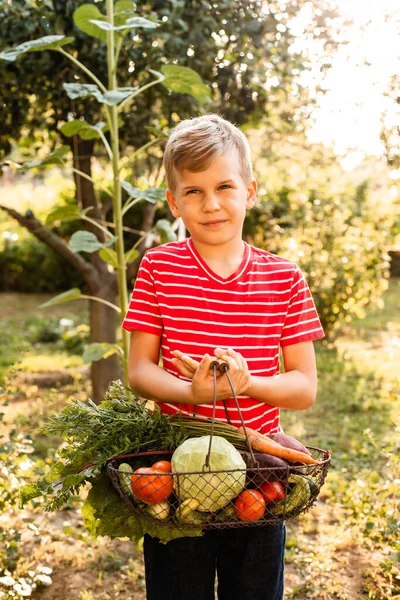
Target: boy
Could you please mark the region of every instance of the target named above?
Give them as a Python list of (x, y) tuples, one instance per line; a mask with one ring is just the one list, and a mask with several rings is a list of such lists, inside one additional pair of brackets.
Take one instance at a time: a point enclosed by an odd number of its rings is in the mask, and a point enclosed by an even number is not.
[[(154, 400), (163, 412), (170, 414), (179, 411), (211, 417), (213, 395), (213, 379), (210, 363), (216, 358), (228, 361), (230, 375), (246, 425), (263, 433), (280, 432), (279, 408), (302, 410), (314, 403), (318, 384), (312, 340), (322, 337), (323, 333), (309, 290), (298, 267), (289, 261), (249, 245), (242, 240), (242, 229), (246, 211), (254, 206), (257, 186), (252, 173), (248, 141), (235, 126), (216, 115), (207, 115), (182, 122), (175, 128), (166, 145), (164, 161), (168, 186), (166, 197), (173, 216), (182, 218), (191, 238), (148, 250), (142, 261), (131, 302), (122, 326), (132, 332), (129, 365), (130, 385), (139, 395)], [(223, 600), (282, 600), (285, 526), (278, 525), (207, 531), (203, 537), (176, 539), (165, 545), (146, 535), (144, 542), (147, 600), (210, 600), (214, 598), (215, 571), (218, 575), (218, 599)], [(216, 418), (240, 426), (240, 420), (227, 379), (221, 376), (217, 379), (217, 399)], [(281, 347), (286, 372), (279, 374), (279, 351)], [(158, 367), (161, 350), (163, 367)]]

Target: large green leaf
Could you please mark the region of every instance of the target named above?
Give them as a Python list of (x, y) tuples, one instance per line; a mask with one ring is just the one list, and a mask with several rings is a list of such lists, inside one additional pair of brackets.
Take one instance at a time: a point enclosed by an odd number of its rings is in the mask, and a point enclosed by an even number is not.
[(75, 25), (83, 32), (92, 37), (96, 37), (105, 42), (107, 41), (107, 33), (92, 22), (93, 21), (103, 21), (107, 19), (94, 4), (84, 4), (74, 11), (73, 18)]
[(78, 119), (76, 120), (70, 121), (61, 126), (60, 130), (66, 137), (70, 137), (76, 135), (80, 135), (81, 139), (88, 140), (100, 137), (99, 131), (103, 131), (106, 126), (105, 122), (99, 122), (94, 125), (90, 125), (87, 121)]
[(46, 302), (39, 307), (42, 308), (56, 305), (68, 302), (74, 300), (78, 298), (82, 295), (79, 288), (73, 288), (56, 296)]
[(62, 35), (51, 35), (22, 43), (10, 49), (4, 51), (0, 53), (0, 59), (10, 61), (14, 61), (21, 55), (27, 52), (32, 52), (46, 50), (57, 50), (63, 46), (69, 44), (74, 41), (74, 37), (66, 37)]
[(78, 206), (74, 205), (68, 205), (66, 206), (58, 207), (51, 211), (47, 217), (45, 222), (47, 226), (51, 226), (54, 222), (59, 221), (63, 221), (79, 219), (81, 215), (80, 211)]
[(131, 17), (126, 20), (123, 24), (119, 25), (112, 25), (107, 21), (93, 19), (90, 22), (99, 28), (105, 31), (120, 31), (128, 29), (138, 28), (139, 27), (149, 29), (158, 27), (158, 23), (149, 20), (142, 17)]
[(103, 94), (98, 87), (94, 84), (63, 83), (63, 86), (67, 94), (70, 99), (83, 98), (93, 95), (101, 103), (113, 106), (118, 104), (138, 89), (137, 87), (126, 87), (108, 91)]
[(176, 65), (165, 65), (161, 68), (162, 74), (166, 77), (161, 82), (164, 86), (174, 92), (190, 94), (200, 102), (206, 102), (210, 101), (210, 92), (207, 86), (202, 81), (200, 77), (196, 72), (189, 68)]
[(29, 169), (49, 165), (58, 165), (62, 166), (65, 162), (64, 158), (66, 154), (68, 154), (70, 150), (70, 146), (66, 145), (63, 145), (42, 159), (26, 163), (21, 167), (24, 169)]
[(81, 230), (76, 232), (71, 236), (70, 241), (70, 247), (73, 252), (82, 252), (92, 253), (112, 245), (117, 239), (114, 235), (102, 244), (93, 233), (86, 231)]
[(155, 223), (155, 228), (159, 235), (162, 244), (169, 242), (177, 241), (177, 236), (173, 230), (170, 222), (166, 219), (160, 219)]
[(133, 198), (138, 199), (142, 199), (154, 204), (159, 200), (165, 200), (165, 189), (161, 188), (150, 187), (144, 190), (140, 190), (139, 188), (132, 186), (129, 182), (121, 181), (121, 187)]
[(82, 357), (82, 361), (86, 364), (97, 361), (103, 358), (107, 358), (112, 355), (116, 353), (121, 354), (121, 348), (117, 344), (103, 343), (93, 343), (86, 346)]

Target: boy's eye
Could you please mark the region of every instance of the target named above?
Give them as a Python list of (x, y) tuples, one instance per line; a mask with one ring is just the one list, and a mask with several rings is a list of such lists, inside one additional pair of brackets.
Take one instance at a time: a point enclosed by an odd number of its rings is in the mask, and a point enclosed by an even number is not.
[(188, 190), (187, 193), (188, 194), (196, 193), (200, 191), (196, 189), (190, 189), (192, 190)]
[(224, 184), (219, 187), (221, 188), (230, 188), (232, 187), (228, 184)]

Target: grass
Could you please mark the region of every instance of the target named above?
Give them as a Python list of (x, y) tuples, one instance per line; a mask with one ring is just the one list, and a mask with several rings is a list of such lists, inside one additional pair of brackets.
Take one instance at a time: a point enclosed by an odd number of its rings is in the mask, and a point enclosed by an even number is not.
[(15, 367), (26, 372), (52, 371), (80, 365), (82, 360), (76, 356), (72, 357), (63, 352), (62, 343), (46, 343), (37, 340), (44, 339), (43, 331), (55, 334), (55, 339), (59, 338), (57, 331), (58, 323), (61, 318), (70, 318), (75, 325), (88, 322), (88, 303), (84, 300), (79, 300), (66, 304), (43, 308), (39, 306), (53, 296), (46, 294), (30, 294), (0, 293), (0, 302), (2, 306), (2, 320), (0, 324), (0, 384), (4, 384), (4, 379), (10, 368)]
[[(399, 485), (400, 473), (398, 444), (400, 427), (400, 410), (398, 396), (400, 345), (399, 280), (392, 280), (384, 298), (384, 307), (379, 311), (370, 311), (364, 320), (354, 321), (338, 339), (335, 347), (328, 347), (321, 342), (316, 343), (319, 378), (318, 399), (308, 411), (282, 411), (282, 423), (286, 432), (308, 444), (331, 449), (332, 465), (316, 506), (300, 519), (288, 523), (285, 600), (385, 600), (400, 596), (399, 561), (400, 552)], [(60, 600), (106, 600), (131, 594), (135, 600), (144, 600), (142, 555), (136, 551), (135, 565), (131, 559), (132, 546), (122, 549), (121, 543), (90, 539), (82, 526), (77, 500), (65, 511), (46, 516), (39, 512), (23, 513), (40, 530), (29, 546), (24, 545), (20, 552), (30, 556), (30, 563), (46, 564), (53, 568), (53, 586), (35, 592), (34, 599), (47, 600), (56, 597)], [(26, 383), (10, 392), (5, 421), (6, 426), (15, 428), (18, 435), (32, 438), (31, 458), (43, 469), (54, 460), (60, 440), (45, 437), (38, 432), (49, 414), (60, 412), (72, 396), (84, 400), (88, 397), (87, 382), (75, 380), (71, 384), (44, 390)], [(56, 343), (30, 343), (29, 313), (38, 314), (37, 306), (44, 298), (9, 295), (0, 334), (0, 367), (5, 373), (13, 362), (28, 372), (73, 366), (81, 358), (66, 355)], [(46, 310), (46, 318), (72, 317), (76, 323), (87, 321), (86, 306), (75, 303)], [(12, 525), (19, 514), (5, 507), (3, 513)], [(34, 535), (22, 519), (19, 526), (24, 538)], [(18, 558), (19, 547), (17, 539), (13, 552)]]
[[(398, 309), (400, 280), (391, 280), (382, 311), (370, 312), (364, 320), (354, 321), (350, 329), (338, 339), (335, 348), (327, 348), (321, 343), (316, 343), (319, 380), (318, 401), (306, 412), (283, 411), (282, 424), (286, 432), (306, 442), (332, 451), (332, 466), (319, 499), (326, 504), (321, 513), (322, 521), (315, 518), (319, 513), (311, 511), (298, 523), (290, 524), (289, 530), (295, 539), (304, 541), (288, 553), (296, 564), (297, 582), (309, 572), (309, 579), (293, 587), (287, 598), (322, 599), (327, 598), (385, 600), (390, 597), (400, 597), (400, 530), (399, 507), (400, 453), (399, 443), (400, 421), (399, 385), (400, 333), (400, 315)], [(320, 578), (318, 567), (323, 566), (325, 571), (330, 562), (347, 551), (360, 575), (359, 590), (351, 592), (345, 588), (346, 568), (339, 567)], [(315, 570), (308, 572), (299, 566), (303, 558), (309, 558)], [(354, 582), (353, 574), (349, 575), (347, 586)], [(317, 547), (311, 542), (318, 538)], [(323, 522), (332, 519), (332, 525)]]

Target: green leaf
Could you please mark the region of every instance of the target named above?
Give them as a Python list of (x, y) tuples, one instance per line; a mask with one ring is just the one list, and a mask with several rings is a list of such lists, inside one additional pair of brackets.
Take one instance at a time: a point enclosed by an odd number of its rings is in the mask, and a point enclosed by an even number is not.
[(156, 222), (155, 227), (156, 231), (159, 233), (160, 239), (162, 244), (178, 240), (175, 233), (172, 229), (171, 223), (166, 219), (161, 219)]
[(139, 255), (139, 253), (137, 249), (133, 247), (130, 250), (125, 253), (125, 263), (128, 264), (131, 262), (133, 262)]
[(140, 190), (139, 188), (132, 186), (129, 182), (121, 181), (121, 187), (133, 198), (138, 199), (142, 199), (153, 204), (160, 200), (165, 200), (165, 189), (161, 188), (150, 187), (144, 190)]
[(46, 50), (57, 50), (63, 46), (69, 44), (74, 41), (74, 37), (66, 37), (62, 35), (51, 35), (22, 43), (10, 49), (4, 51), (0, 53), (0, 59), (10, 61), (14, 61), (21, 55), (25, 53)]
[(93, 95), (99, 100), (101, 99), (102, 93), (96, 84), (88, 84), (68, 83), (64, 83), (63, 87), (67, 94), (70, 99), (83, 98), (88, 96)]
[(21, 509), (23, 508), (26, 503), (33, 499), (41, 496), (42, 492), (40, 488), (35, 484), (27, 484), (22, 487), (20, 491), (19, 500), (19, 505)]
[(29, 169), (42, 166), (51, 165), (60, 165), (60, 166), (64, 165), (64, 159), (65, 155), (69, 153), (71, 147), (64, 145), (54, 151), (46, 157), (42, 159), (26, 163), (21, 167), (24, 169)]
[(189, 68), (176, 65), (165, 65), (160, 69), (165, 77), (161, 83), (167, 88), (176, 93), (185, 93), (190, 95), (197, 99), (200, 102), (206, 102), (210, 101), (210, 93), (208, 88), (202, 81), (200, 77), (196, 72)]
[(113, 106), (117, 105), (130, 96), (139, 88), (137, 87), (126, 87), (122, 88), (118, 88), (114, 90), (107, 91), (106, 93), (102, 95), (102, 100), (98, 100), (106, 105)]
[(132, 17), (136, 15), (135, 4), (130, 0), (119, 0), (115, 3), (114, 10), (114, 19), (117, 24), (122, 24), (122, 22), (118, 22), (123, 18), (124, 19)]
[(114, 249), (110, 248), (102, 248), (99, 253), (100, 258), (109, 264), (114, 268), (117, 269), (119, 265), (117, 252)]
[(142, 17), (131, 17), (126, 20), (124, 24), (118, 25), (111, 25), (108, 21), (98, 20), (90, 20), (90, 22), (99, 28), (105, 31), (119, 31), (127, 29), (131, 29), (140, 27), (149, 29), (159, 27), (158, 23), (149, 20)]
[(96, 37), (105, 42), (107, 41), (107, 33), (91, 22), (92, 20), (101, 21), (106, 20), (106, 18), (94, 4), (84, 4), (74, 11), (73, 18), (75, 24), (78, 28), (89, 36)]
[(105, 343), (93, 343), (86, 346), (82, 358), (83, 364), (88, 364), (99, 360), (103, 358), (107, 358), (113, 354), (121, 352), (120, 347), (116, 344), (112, 344), (103, 342)]
[(80, 135), (81, 139), (88, 140), (100, 137), (99, 131), (103, 130), (106, 124), (103, 122), (99, 122), (95, 125), (91, 125), (84, 120), (77, 120), (69, 121), (60, 127), (60, 131), (66, 136), (68, 137), (76, 135)]
[(135, 516), (131, 509), (120, 497), (114, 489), (108, 476), (105, 473), (95, 481), (94, 481), (81, 510), (84, 524), (86, 529), (92, 537), (107, 536), (112, 539), (118, 537), (127, 537), (133, 541), (138, 541), (143, 535), (141, 520)]
[(59, 221), (63, 221), (79, 219), (81, 215), (78, 206), (70, 205), (58, 207), (51, 211), (47, 217), (45, 222), (46, 226), (51, 226), (54, 222)]
[(118, 88), (114, 90), (110, 90), (103, 94), (96, 84), (64, 83), (63, 86), (67, 94), (70, 99), (83, 98), (90, 96), (94, 96), (101, 103), (113, 106), (118, 104), (128, 97), (138, 89), (137, 87), (132, 87)]
[(70, 247), (73, 252), (79, 252), (83, 251), (85, 252), (92, 253), (112, 245), (116, 241), (117, 237), (113, 236), (106, 241), (102, 243), (97, 238), (93, 233), (86, 231), (81, 230), (76, 232), (71, 236), (70, 241)]
[(74, 300), (81, 296), (81, 292), (79, 288), (73, 288), (56, 296), (51, 299), (40, 306), (40, 308), (43, 308), (60, 304)]

